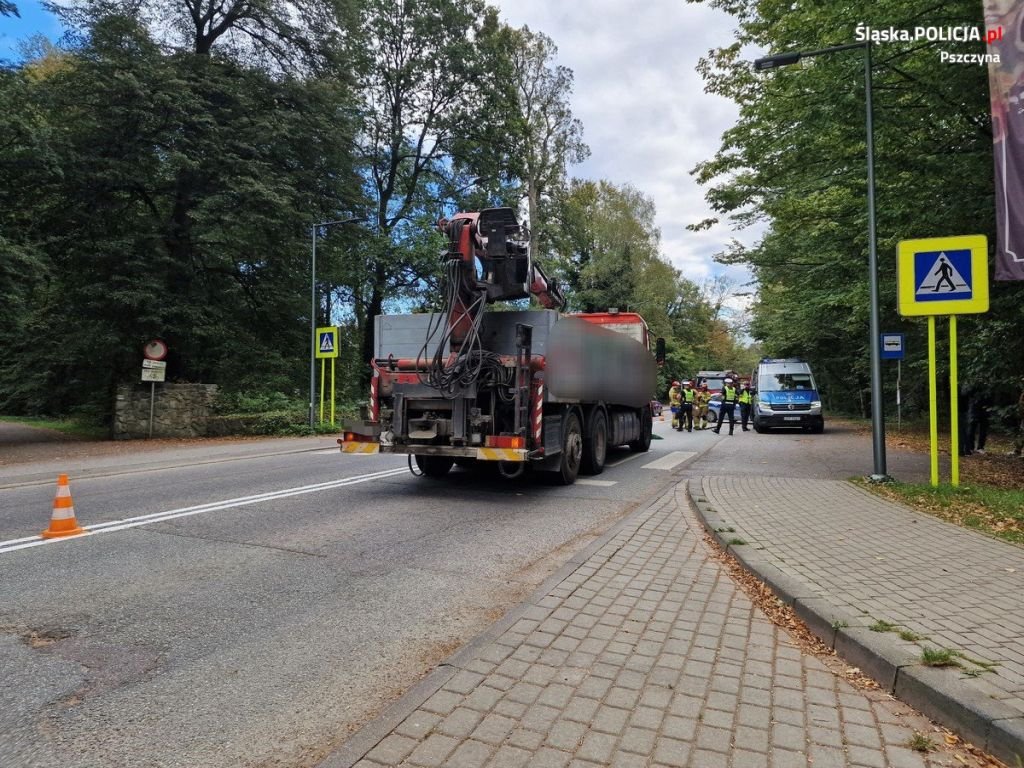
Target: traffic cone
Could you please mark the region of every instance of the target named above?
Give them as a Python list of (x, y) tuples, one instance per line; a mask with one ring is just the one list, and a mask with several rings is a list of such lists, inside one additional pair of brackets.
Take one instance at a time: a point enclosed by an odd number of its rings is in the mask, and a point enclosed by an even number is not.
[(52, 515), (48, 529), (42, 532), (41, 536), (45, 539), (76, 535), (86, 533), (85, 529), (79, 526), (76, 519), (67, 475), (61, 474), (58, 478), (57, 492), (54, 501)]

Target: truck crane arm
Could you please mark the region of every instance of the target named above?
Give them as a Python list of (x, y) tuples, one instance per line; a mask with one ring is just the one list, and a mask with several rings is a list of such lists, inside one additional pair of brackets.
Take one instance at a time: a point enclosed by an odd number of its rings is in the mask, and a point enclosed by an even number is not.
[[(532, 295), (547, 309), (561, 309), (565, 305), (564, 297), (558, 287), (533, 260), (529, 247), (529, 232), (517, 220), (512, 208), (496, 208), (475, 212), (457, 213), (451, 220), (441, 219), (437, 225), (449, 238), (448, 258), (460, 261), (463, 267), (460, 294), (466, 305), (474, 301), (480, 290), (486, 291), (487, 302), (522, 299)], [(480, 277), (477, 276), (476, 263), (480, 263)]]
[[(511, 208), (496, 208), (475, 212), (457, 213), (451, 220), (441, 219), (437, 227), (448, 236), (449, 245), (446, 257), (443, 316), (447, 322), (432, 324), (417, 362), (420, 382), (452, 398), (472, 387), (481, 378), (509, 386), (508, 371), (498, 356), (483, 349), (479, 334), (487, 304), (497, 301), (509, 301), (535, 296), (545, 309), (557, 310), (565, 306), (564, 298), (556, 283), (531, 259), (528, 230), (520, 224)], [(427, 363), (428, 348), (436, 338), (437, 345), (430, 362), (421, 368), (420, 362)]]

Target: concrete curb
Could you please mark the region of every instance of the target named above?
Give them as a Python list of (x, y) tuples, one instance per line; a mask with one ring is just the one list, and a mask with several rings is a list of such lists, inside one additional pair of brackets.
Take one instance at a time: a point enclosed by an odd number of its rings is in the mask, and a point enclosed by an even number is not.
[(380, 715), (366, 724), (317, 765), (317, 768), (351, 768), (436, 692), (464, 666), (476, 658), (480, 651), (503, 634), (532, 609), (541, 607), (540, 602), (559, 584), (571, 575), (619, 533), (632, 525), (638, 528), (644, 516), (679, 483), (677, 477), (651, 494), (641, 506), (616, 523), (598, 538), (582, 549), (531, 593), (528, 598), (511, 609), (501, 618), (453, 654), (392, 704)]
[(1024, 719), (1018, 711), (979, 691), (959, 673), (950, 669), (931, 667), (919, 663), (920, 647), (884, 633), (869, 631), (864, 617), (850, 617), (831, 603), (827, 595), (817, 594), (810, 585), (783, 572), (774, 565), (772, 553), (758, 548), (755, 541), (711, 505), (704, 487), (694, 488), (695, 480), (687, 483), (687, 494), (707, 532), (749, 572), (765, 583), (807, 624), (811, 631), (848, 663), (859, 668), (887, 691), (933, 720), (954, 730), (964, 739), (1011, 765), (1024, 758)]

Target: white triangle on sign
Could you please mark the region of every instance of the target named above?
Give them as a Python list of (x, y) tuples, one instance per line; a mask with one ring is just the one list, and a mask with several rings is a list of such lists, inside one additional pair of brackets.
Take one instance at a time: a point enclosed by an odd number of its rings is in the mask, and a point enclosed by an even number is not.
[(937, 258), (916, 290), (915, 296), (946, 293), (956, 293), (971, 292), (971, 288), (943, 251)]
[(327, 333), (322, 334), (321, 340), (320, 351), (323, 352), (332, 352), (334, 348), (333, 345), (333, 339), (331, 334)]

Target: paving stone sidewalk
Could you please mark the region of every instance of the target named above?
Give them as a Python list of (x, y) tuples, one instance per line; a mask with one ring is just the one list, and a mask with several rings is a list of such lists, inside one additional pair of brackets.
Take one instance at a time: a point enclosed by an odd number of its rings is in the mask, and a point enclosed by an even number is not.
[(685, 482), (625, 521), (499, 625), (492, 638), (471, 644), (323, 763), (321, 768), (401, 766), (467, 768), (637, 766), (669, 767), (891, 766), (895, 768), (956, 764), (947, 753), (917, 753), (907, 746), (915, 731), (929, 732), (929, 722), (882, 692), (857, 690), (814, 657), (804, 654), (788, 633), (772, 624), (738, 587), (704, 542), (701, 527), (687, 500)]
[[(809, 610), (837, 624), (834, 640), (840, 653), (845, 642), (881, 648), (898, 669), (901, 659), (909, 672), (924, 648), (954, 650), (959, 667), (947, 672), (948, 683), (973, 703), (972, 708), (1024, 740), (1024, 549), (914, 511), (844, 481), (735, 477), (704, 477), (699, 484), (714, 529), (736, 529), (727, 535), (746, 542), (730, 550), (769, 583), (778, 581), (791, 598), (799, 597)], [(880, 620), (896, 626), (891, 632), (872, 632), (867, 628)], [(1022, 742), (1012, 752), (1004, 742), (1003, 757), (1011, 761)], [(920, 636), (915, 642), (899, 639), (900, 630), (905, 637)]]

